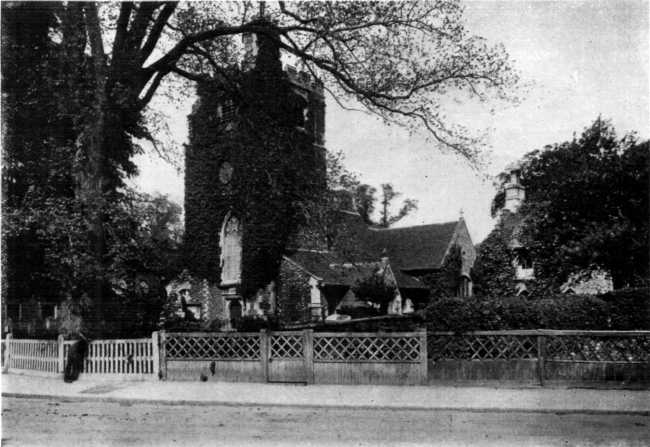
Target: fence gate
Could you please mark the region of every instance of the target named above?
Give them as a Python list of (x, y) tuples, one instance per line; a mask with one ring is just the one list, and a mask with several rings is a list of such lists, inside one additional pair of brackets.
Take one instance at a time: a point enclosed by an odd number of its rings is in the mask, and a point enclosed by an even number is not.
[(308, 358), (307, 351), (311, 351), (312, 346), (310, 338), (311, 331), (297, 331), (295, 332), (286, 332), (278, 333), (270, 332), (268, 335), (267, 363), (268, 371), (268, 382), (296, 382), (310, 383), (314, 380), (308, 376), (308, 362), (311, 363), (311, 359)]

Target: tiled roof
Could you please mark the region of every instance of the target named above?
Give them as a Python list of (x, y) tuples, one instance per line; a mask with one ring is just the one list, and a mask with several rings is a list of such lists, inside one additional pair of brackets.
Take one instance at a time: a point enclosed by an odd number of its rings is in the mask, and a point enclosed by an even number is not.
[(394, 276), (399, 288), (402, 289), (428, 289), (430, 288), (418, 279), (401, 271), (395, 267), (391, 266), (393, 271)]
[(370, 229), (374, 247), (381, 253), (384, 249), (394, 269), (405, 270), (412, 270), (435, 269), (440, 267), (444, 258), (446, 251), (453, 236), (458, 222), (449, 222), (445, 223), (388, 229)]
[(387, 256), (399, 288), (427, 289), (422, 281), (405, 272), (412, 270), (431, 270), (440, 268), (447, 249), (454, 235), (458, 222), (453, 222), (389, 229), (379, 229), (369, 228), (357, 213), (341, 212), (336, 215), (337, 235), (333, 250), (323, 251), (300, 249), (291, 252), (287, 257), (308, 272), (328, 284), (352, 286), (361, 279), (365, 279), (381, 267), (379, 260), (383, 257)]
[(309, 273), (317, 277), (327, 284), (332, 285), (339, 285), (352, 286), (361, 280), (365, 279), (378, 271), (382, 267), (380, 262), (353, 262), (346, 261), (332, 252), (320, 251), (298, 250), (286, 257), (297, 264)]

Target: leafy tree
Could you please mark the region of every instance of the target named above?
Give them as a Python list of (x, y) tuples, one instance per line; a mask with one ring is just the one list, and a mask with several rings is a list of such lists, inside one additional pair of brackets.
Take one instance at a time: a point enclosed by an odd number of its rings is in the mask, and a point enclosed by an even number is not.
[(380, 221), (379, 221), (378, 225), (386, 228), (397, 222), (406, 216), (412, 211), (417, 209), (417, 201), (413, 199), (405, 199), (398, 211), (396, 215), (391, 215), (389, 208), (393, 200), (402, 194), (396, 191), (395, 191), (392, 185), (387, 183), (381, 185), (382, 190), (381, 209)]
[(395, 285), (387, 284), (384, 275), (374, 274), (366, 278), (357, 282), (351, 289), (357, 298), (369, 301), (375, 304), (379, 305), (380, 314), (386, 314), (389, 304), (395, 297), (396, 290)]
[(357, 210), (364, 221), (368, 225), (375, 225), (372, 216), (375, 210), (377, 199), (375, 195), (377, 191), (376, 188), (367, 184), (358, 184), (353, 191), (353, 195), (355, 199)]
[(535, 263), (535, 275), (555, 287), (563, 284), (571, 273), (595, 267), (603, 268), (611, 272), (615, 288), (641, 284), (649, 275), (648, 242), (648, 190), (649, 142), (638, 143), (633, 134), (618, 138), (610, 122), (599, 118), (578, 138), (529, 153), (523, 160), (521, 181), (526, 190), (526, 200), (519, 212), (526, 217), (521, 237), (530, 252)]
[[(417, 208), (417, 201), (413, 199), (405, 199), (396, 215), (391, 215), (390, 208), (393, 200), (402, 194), (395, 191), (393, 185), (388, 183), (382, 184), (382, 196), (379, 200), (376, 195), (377, 189), (370, 185), (362, 183), (358, 175), (346, 169), (343, 164), (343, 156), (341, 152), (335, 153), (327, 152), (327, 186), (331, 191), (346, 190), (353, 200), (356, 209), (366, 224), (378, 226), (387, 227), (397, 222)], [(378, 200), (381, 206), (379, 223), (375, 221), (373, 217)]]
[(73, 156), (71, 122), (55, 111), (61, 107), (62, 99), (58, 93), (57, 75), (61, 69), (56, 60), (56, 49), (48, 38), (49, 28), (56, 23), (51, 3), (31, 3), (8, 9), (2, 4), (2, 37), (3, 61), (2, 65), (3, 121), (3, 160), (2, 167), (3, 211), (6, 218), (3, 223), (3, 297), (14, 301), (18, 299), (26, 300), (33, 296), (47, 296), (53, 285), (48, 279), (44, 259), (47, 247), (39, 238), (33, 221), (27, 220), (20, 222), (20, 231), (15, 231), (8, 237), (8, 225), (13, 219), (7, 217), (19, 210), (34, 207), (39, 202), (55, 202), (73, 197), (72, 160)]

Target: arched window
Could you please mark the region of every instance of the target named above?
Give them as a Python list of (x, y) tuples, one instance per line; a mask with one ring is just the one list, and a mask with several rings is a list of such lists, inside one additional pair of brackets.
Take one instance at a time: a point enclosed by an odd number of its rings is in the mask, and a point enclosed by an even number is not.
[(232, 285), (239, 284), (241, 279), (242, 242), (242, 232), (241, 225), (238, 219), (229, 213), (224, 220), (224, 223), (222, 227), (220, 244), (221, 252), (221, 285)]
[(459, 279), (458, 288), (457, 286), (456, 295), (458, 297), (470, 297), (473, 295), (472, 286), (472, 282), (470, 278), (466, 275), (462, 275)]

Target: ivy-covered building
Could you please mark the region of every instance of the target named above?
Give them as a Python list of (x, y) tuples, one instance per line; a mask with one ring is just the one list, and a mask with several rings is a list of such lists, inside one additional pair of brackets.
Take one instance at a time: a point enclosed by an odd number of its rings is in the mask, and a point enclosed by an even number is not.
[[(348, 306), (355, 297), (350, 296), (355, 286), (372, 275), (380, 275), (388, 285), (395, 288), (395, 296), (388, 306), (388, 313), (395, 314), (408, 313), (427, 304), (432, 290), (432, 281), (440, 281), (438, 277), (453, 255), (454, 250), (458, 250), (459, 261), (453, 272), (454, 289), (448, 292), (463, 297), (472, 296), (471, 270), (476, 254), (465, 220), (461, 217), (458, 221), (409, 227), (380, 229), (367, 226), (359, 214), (351, 210), (339, 210), (345, 217), (345, 224), (333, 246), (327, 250), (316, 250), (308, 248), (298, 248), (288, 251), (283, 257), (277, 311), (284, 321), (322, 320)], [(356, 297), (359, 302), (364, 297)]]
[(185, 160), (185, 247), (186, 261), (192, 276), (201, 279), (201, 293), (185, 298), (194, 315), (206, 322), (221, 320), (227, 323), (244, 315), (277, 315), (284, 322), (322, 319), (334, 312), (351, 288), (360, 278), (379, 273), (399, 290), (392, 308), (397, 313), (410, 310), (414, 302), (426, 300), (429, 288), (421, 278), (439, 268), (452, 245), (460, 245), (465, 265), (459, 274), (467, 279), (461, 293), (471, 295), (469, 272), (476, 254), (464, 221), (398, 229), (371, 230), (349, 205), (333, 210), (336, 237), (326, 236), (321, 228), (314, 228), (307, 205), (322, 202), (326, 188), (326, 171), (324, 142), (325, 108), (323, 86), (311, 76), (287, 65), (283, 68), (271, 25), (260, 18), (259, 25), (269, 24), (267, 32), (243, 37), (244, 57), (240, 67), (197, 87), (198, 100), (189, 118), (189, 139)]
[[(499, 190), (493, 201), (493, 210), (498, 212), (497, 226), (479, 246), (479, 259), (476, 272), (481, 289), (479, 293), (486, 295), (527, 295), (534, 293), (539, 284), (535, 274), (535, 262), (524, 233), (527, 218), (525, 209), (521, 209), (526, 200), (526, 191), (522, 183), (522, 166), (520, 162), (508, 164), (500, 176), (502, 182)], [(561, 293), (598, 294), (613, 290), (611, 274), (598, 268), (589, 270), (583, 270), (572, 274), (560, 288)]]
[[(225, 315), (201, 315), (208, 319), (220, 318), (231, 319), (247, 313), (267, 311), (274, 305), (275, 286), (270, 285), (277, 279), (282, 253), (301, 222), (302, 204), (315, 200), (325, 186), (324, 116), (325, 110), (323, 86), (308, 75), (290, 67), (283, 68), (273, 34), (273, 25), (260, 18), (258, 25), (266, 27), (268, 32), (243, 36), (244, 56), (240, 67), (199, 85), (197, 89), (198, 100), (189, 118), (189, 141), (185, 155), (185, 245), (186, 261), (192, 276), (206, 279), (210, 285), (212, 299), (224, 300)], [(207, 312), (211, 306), (206, 304), (203, 309)]]

